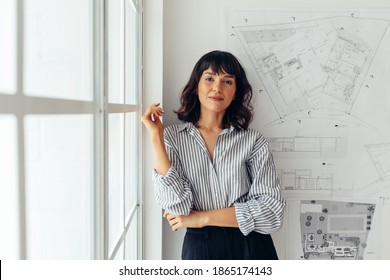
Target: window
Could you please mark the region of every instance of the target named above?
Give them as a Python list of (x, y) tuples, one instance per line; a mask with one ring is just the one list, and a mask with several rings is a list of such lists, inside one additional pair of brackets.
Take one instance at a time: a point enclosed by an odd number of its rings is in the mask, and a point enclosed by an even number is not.
[(0, 56), (0, 176), (0, 259), (133, 259), (142, 258), (142, 214), (140, 184), (140, 129), (141, 55), (142, 0), (34, 0), (26, 1), (0, 0), (0, 38), (2, 45)]

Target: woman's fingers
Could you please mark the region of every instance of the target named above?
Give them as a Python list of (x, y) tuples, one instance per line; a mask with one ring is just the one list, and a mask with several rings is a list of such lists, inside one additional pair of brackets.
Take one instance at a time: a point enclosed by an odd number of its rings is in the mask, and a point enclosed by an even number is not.
[(180, 228), (183, 227), (182, 221), (180, 216), (176, 216), (168, 214), (167, 213), (166, 218), (167, 220), (172, 229), (172, 231), (176, 231)]
[(176, 217), (174, 218), (169, 221), (169, 225), (171, 226), (172, 230), (172, 231), (176, 231), (177, 229), (181, 227), (178, 219), (176, 219)]
[(145, 121), (152, 120), (153, 122), (155, 121), (157, 116), (159, 117), (163, 116), (164, 112), (164, 111), (160, 106), (159, 108), (159, 103), (154, 103), (156, 104), (153, 104), (147, 108), (143, 116), (143, 121)]
[(162, 134), (164, 128), (162, 123), (160, 119), (163, 115), (164, 114), (164, 110), (160, 107), (160, 103), (154, 103), (146, 109), (144, 113), (141, 118), (142, 121), (145, 126), (152, 135), (157, 134), (155, 133)]
[(161, 106), (160, 107), (160, 103), (155, 103), (148, 107), (148, 109), (155, 111), (157, 111), (164, 112)]
[(167, 219), (167, 221), (171, 227), (172, 229), (172, 231), (176, 231), (180, 228), (183, 227), (182, 218), (181, 216), (172, 215), (168, 212), (165, 210), (163, 214), (163, 217)]
[(160, 116), (162, 116), (164, 113), (163, 109), (160, 107), (156, 107), (153, 113), (155, 113), (159, 115)]

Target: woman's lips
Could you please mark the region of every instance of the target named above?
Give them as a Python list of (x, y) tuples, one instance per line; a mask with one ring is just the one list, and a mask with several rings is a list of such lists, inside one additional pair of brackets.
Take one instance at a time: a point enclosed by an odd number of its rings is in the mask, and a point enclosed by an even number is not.
[(214, 101), (221, 101), (224, 99), (222, 97), (212, 96), (209, 97), (209, 98)]

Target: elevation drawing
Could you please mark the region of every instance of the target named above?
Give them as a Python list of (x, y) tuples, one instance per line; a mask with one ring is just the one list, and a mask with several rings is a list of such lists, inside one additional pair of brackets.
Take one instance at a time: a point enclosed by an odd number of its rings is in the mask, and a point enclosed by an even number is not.
[(276, 157), (281, 156), (291, 155), (295, 155), (298, 157), (333, 157), (345, 157), (347, 154), (347, 150), (348, 138), (344, 137), (309, 137), (297, 136), (295, 137), (271, 137), (267, 138), (272, 152), (273, 152)]
[(277, 169), (277, 175), (280, 181), (281, 188), (284, 190), (332, 190), (333, 182), (334, 181), (333, 174), (325, 170), (298, 169), (293, 169), (287, 170)]

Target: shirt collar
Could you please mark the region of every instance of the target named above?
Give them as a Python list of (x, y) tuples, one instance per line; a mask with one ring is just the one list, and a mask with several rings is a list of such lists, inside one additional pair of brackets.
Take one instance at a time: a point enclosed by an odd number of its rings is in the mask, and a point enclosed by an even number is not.
[[(181, 132), (185, 130), (186, 128), (188, 132), (191, 128), (195, 128), (195, 126), (190, 122), (184, 122), (180, 124), (179, 125), (178, 131)], [(232, 126), (231, 126), (228, 128), (224, 129), (221, 133), (221, 134), (230, 133), (236, 129)]]
[(193, 123), (187, 122), (183, 122), (179, 124), (178, 131), (181, 132), (186, 129), (189, 129), (192, 124)]

